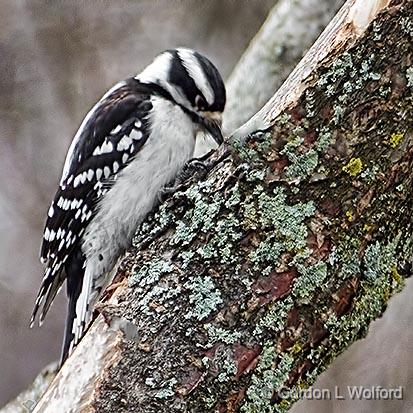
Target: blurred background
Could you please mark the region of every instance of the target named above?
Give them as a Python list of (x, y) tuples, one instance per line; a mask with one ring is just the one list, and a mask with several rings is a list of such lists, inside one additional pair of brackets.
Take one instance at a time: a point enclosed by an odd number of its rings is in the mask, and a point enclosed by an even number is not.
[[(189, 1), (151, 0), (109, 2), (101, 0), (82, 1), (68, 0), (0, 0), (0, 372), (0, 407), (27, 386), (44, 366), (59, 357), (66, 309), (64, 293), (58, 297), (42, 328), (28, 329), (28, 322), (43, 272), (38, 257), (45, 215), (58, 183), (65, 155), (71, 140), (86, 113), (108, 88), (118, 81), (138, 72), (160, 51), (177, 46), (191, 47), (207, 55), (226, 78), (269, 13), (274, 0), (193, 0)], [(394, 412), (412, 412), (413, 408), (411, 391), (413, 336), (409, 328), (413, 320), (413, 305), (408, 296), (408, 287), (394, 300), (384, 317), (375, 324), (368, 338), (358, 343), (337, 360), (327, 374), (321, 376), (318, 386), (361, 385), (405, 386), (405, 401), (391, 402), (310, 402), (296, 404), (294, 412)]]

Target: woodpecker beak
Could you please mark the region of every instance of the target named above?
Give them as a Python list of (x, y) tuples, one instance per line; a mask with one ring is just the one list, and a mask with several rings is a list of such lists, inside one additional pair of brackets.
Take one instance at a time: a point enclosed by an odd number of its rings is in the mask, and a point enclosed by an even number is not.
[(222, 121), (222, 114), (219, 112), (210, 112), (206, 111), (202, 113), (202, 123), (206, 130), (211, 134), (213, 138), (217, 143), (218, 145), (222, 144), (224, 140), (221, 129)]

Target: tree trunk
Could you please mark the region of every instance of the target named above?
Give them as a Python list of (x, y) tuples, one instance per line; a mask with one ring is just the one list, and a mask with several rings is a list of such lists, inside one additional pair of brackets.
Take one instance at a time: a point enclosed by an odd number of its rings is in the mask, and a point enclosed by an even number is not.
[(203, 180), (189, 183), (186, 189), (175, 194), (142, 226), (117, 276), (120, 284), (99, 308), (100, 315), (37, 406), (35, 412), (132, 412), (279, 412), (288, 410), (301, 390), (309, 386), (337, 355), (366, 333), (370, 322), (381, 315), (390, 297), (403, 286), (403, 277), (409, 273), (413, 254), (412, 221), (412, 174), (413, 148), (411, 107), (413, 86), (413, 2), (406, 0), (349, 0), (293, 73), (263, 109), (233, 135), (228, 144), (213, 156), (218, 163)]

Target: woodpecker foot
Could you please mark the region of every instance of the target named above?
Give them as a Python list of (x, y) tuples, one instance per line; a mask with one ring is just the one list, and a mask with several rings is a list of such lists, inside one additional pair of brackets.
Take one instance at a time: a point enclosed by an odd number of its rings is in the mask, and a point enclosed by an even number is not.
[(212, 157), (210, 156), (216, 151), (212, 150), (199, 158), (194, 158), (187, 162), (183, 169), (179, 175), (178, 179), (181, 184), (188, 180), (193, 181), (197, 181), (205, 178), (208, 173), (225, 158), (228, 156), (228, 151), (223, 151), (217, 158), (216, 156)]
[(171, 186), (166, 186), (161, 189), (158, 194), (158, 200), (160, 203), (164, 203), (170, 196), (181, 189), (184, 189), (184, 185), (178, 182), (179, 177), (175, 182), (176, 183)]
[(183, 183), (195, 177), (200, 179), (204, 177), (207, 173), (209, 169), (208, 170), (208, 165), (205, 161), (195, 158), (189, 161), (185, 165), (182, 170), (179, 174), (177, 180), (178, 182)]
[(211, 158), (211, 154), (216, 151), (212, 150), (201, 157), (189, 160), (184, 166), (174, 182), (170, 186), (166, 186), (159, 192), (158, 196), (159, 202), (163, 203), (168, 198), (175, 192), (186, 189), (190, 184), (204, 179), (209, 172), (226, 157), (228, 156), (229, 151), (224, 151), (220, 156)]

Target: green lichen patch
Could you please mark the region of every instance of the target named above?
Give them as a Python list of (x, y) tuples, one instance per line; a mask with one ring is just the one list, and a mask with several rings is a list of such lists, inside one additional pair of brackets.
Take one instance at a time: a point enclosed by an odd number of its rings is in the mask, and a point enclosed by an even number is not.
[(179, 285), (175, 285), (171, 283), (160, 283), (160, 284), (152, 286), (142, 298), (139, 303), (140, 311), (144, 314), (149, 316), (154, 315), (154, 311), (157, 307), (161, 306), (164, 308), (168, 308), (168, 311), (174, 311), (173, 300), (180, 295), (181, 291), (181, 287)]
[(203, 260), (207, 260), (215, 258), (219, 258), (222, 263), (227, 264), (236, 261), (236, 255), (234, 254), (234, 250), (236, 243), (242, 235), (240, 228), (240, 224), (237, 218), (230, 212), (226, 217), (217, 221), (214, 226), (215, 228), (214, 235), (209, 240), (209, 242), (204, 244), (197, 248), (196, 252)]
[(239, 183), (237, 182), (230, 190), (228, 194), (229, 196), (227, 200), (225, 202), (225, 207), (229, 209), (236, 207), (241, 203), (241, 196), (240, 192)]
[(227, 358), (221, 363), (221, 369), (219, 374), (217, 378), (218, 381), (223, 383), (228, 382), (228, 380), (232, 377), (234, 377), (237, 372), (237, 366), (233, 359)]
[[(385, 243), (376, 241), (366, 247), (363, 258), (359, 258), (360, 244), (354, 242), (351, 246), (344, 244), (338, 247), (339, 251), (335, 254), (341, 257), (335, 261), (342, 266), (341, 272), (353, 277), (362, 275), (357, 295), (353, 299), (351, 312), (345, 314), (339, 317), (333, 312), (326, 318), (324, 324), (330, 333), (330, 339), (328, 347), (321, 346), (313, 350), (308, 356), (308, 360), (324, 360), (323, 365), (316, 371), (309, 372), (306, 377), (309, 383), (313, 382), (319, 373), (328, 365), (330, 360), (334, 358), (343, 350), (356, 340), (366, 335), (369, 323), (381, 315), (390, 297), (401, 289), (403, 285), (403, 278), (394, 275), (397, 271), (397, 261), (399, 257), (400, 238), (396, 237), (392, 242)], [(348, 260), (353, 255), (353, 259)]]
[(277, 268), (280, 263), (280, 257), (284, 252), (288, 252), (291, 256), (291, 266), (305, 261), (311, 253), (307, 246), (308, 229), (306, 220), (314, 215), (316, 206), (313, 202), (291, 204), (287, 202), (286, 192), (281, 186), (268, 193), (261, 189), (257, 189), (257, 196), (251, 196), (247, 197), (243, 205), (244, 227), (252, 226), (261, 228), (260, 235), (256, 245), (248, 254), (248, 261), (251, 265), (250, 270), (260, 270), (261, 277), (267, 275), (273, 270)]
[(132, 242), (135, 247), (139, 248), (142, 242), (155, 237), (160, 233), (166, 230), (169, 226), (173, 224), (174, 220), (174, 216), (165, 204), (161, 204), (153, 216), (149, 216), (147, 220), (143, 222), (141, 226), (137, 230)]
[(390, 274), (393, 268), (397, 265), (396, 250), (399, 241), (399, 237), (384, 246), (377, 241), (366, 248), (363, 261), (366, 269), (365, 272), (365, 276), (368, 281), (373, 282), (383, 276)]
[(233, 344), (239, 340), (242, 334), (238, 331), (234, 331), (220, 327), (216, 325), (212, 324), (204, 324), (204, 328), (207, 332), (209, 340), (208, 347), (212, 347), (215, 343), (220, 342), (227, 344)]
[(336, 248), (334, 248), (329, 258), (329, 264), (333, 266), (340, 264), (338, 271), (339, 279), (345, 280), (360, 274), (361, 259), (358, 252), (360, 248), (360, 240), (357, 238), (347, 238), (343, 244), (344, 245), (340, 245)]
[(158, 390), (155, 394), (156, 399), (166, 399), (170, 398), (174, 396), (175, 392), (173, 388), (177, 383), (177, 380), (174, 378), (171, 379), (166, 381), (167, 382), (162, 383), (162, 388)]
[(182, 262), (182, 268), (184, 269), (188, 267), (191, 263), (195, 256), (196, 255), (194, 251), (190, 250), (188, 251), (182, 251), (179, 255), (180, 258)]
[(324, 261), (320, 261), (315, 264), (310, 266), (306, 266), (298, 264), (297, 267), (300, 275), (295, 280), (293, 291), (294, 296), (302, 300), (307, 300), (311, 298), (316, 289), (322, 289), (325, 281), (327, 277), (327, 265)]
[(278, 187), (273, 190), (272, 194), (262, 193), (258, 196), (257, 217), (259, 222), (263, 228), (269, 228), (273, 229), (275, 233), (279, 233), (285, 239), (284, 243), (287, 249), (292, 250), (300, 249), (305, 246), (305, 242), (303, 238), (305, 238), (307, 234), (306, 226), (304, 224), (304, 220), (312, 216), (315, 212), (315, 206), (313, 202), (303, 203), (298, 203), (291, 206), (286, 202), (287, 198), (284, 188)]
[(316, 141), (312, 147), (308, 147), (308, 145), (304, 144), (304, 137), (307, 132), (303, 127), (297, 125), (294, 129), (292, 134), (279, 153), (286, 156), (289, 160), (289, 164), (285, 169), (285, 177), (289, 180), (300, 180), (308, 178), (315, 170), (319, 163), (319, 157), (332, 142), (332, 135), (327, 127), (322, 127), (319, 133)]
[(202, 198), (199, 192), (196, 192), (196, 195), (191, 194), (195, 203), (193, 208), (185, 214), (182, 220), (177, 223), (174, 235), (170, 241), (172, 245), (178, 245), (176, 244), (186, 245), (190, 244), (193, 239), (197, 236), (198, 231), (206, 233), (214, 227), (215, 223), (214, 219), (218, 214), (223, 203), (223, 200), (217, 197), (216, 199), (207, 201)]
[(413, 21), (408, 17), (403, 17), (401, 20), (401, 27), (403, 32), (407, 34), (411, 37), (413, 37)]
[(196, 230), (187, 222), (183, 221), (179, 221), (176, 226), (173, 238), (170, 241), (171, 245), (174, 245), (181, 244), (184, 246), (190, 244), (197, 234), (196, 235)]
[(360, 174), (360, 178), (361, 178), (366, 181), (366, 183), (370, 184), (375, 181), (380, 171), (380, 169), (379, 165), (373, 165), (370, 167), (368, 167), (364, 169), (363, 170)]
[(257, 270), (262, 267), (262, 263), (269, 263), (273, 264), (277, 262), (281, 254), (285, 248), (282, 242), (278, 241), (275, 234), (268, 234), (264, 240), (260, 241), (259, 245), (249, 253), (249, 260), (254, 264), (253, 268)]
[(296, 149), (302, 145), (304, 141), (304, 138), (296, 131), (290, 138), (286, 143), (283, 148), (280, 152), (281, 155), (287, 155), (288, 158), (290, 154), (294, 154)]
[(333, 107), (334, 114), (333, 121), (337, 126), (344, 117), (346, 110), (346, 106), (351, 100), (355, 93), (363, 90), (369, 81), (378, 82), (383, 76), (375, 69), (376, 61), (376, 56), (373, 52), (366, 56), (362, 55), (353, 55), (348, 52), (333, 62), (326, 72), (321, 75), (316, 86), (316, 90), (322, 91), (329, 98), (336, 96), (337, 100)]
[[(345, 51), (342, 56), (336, 59), (331, 66), (327, 72), (321, 76), (318, 82), (318, 86), (326, 86), (336, 84), (340, 80), (345, 77), (347, 73), (353, 69), (353, 59), (351, 54)], [(334, 94), (331, 92), (326, 96), (331, 96)]]
[[(283, 170), (285, 179), (296, 184), (312, 176), (318, 166), (322, 170), (326, 168), (321, 163), (321, 158), (324, 154), (327, 148), (331, 145), (334, 140), (333, 134), (328, 126), (322, 126), (318, 132), (310, 130), (308, 123), (305, 119), (300, 126), (298, 125), (293, 128), (287, 140), (282, 148), (277, 154), (286, 156), (288, 160), (288, 164)], [(318, 138), (313, 142), (315, 135)]]
[(337, 125), (341, 122), (344, 117), (345, 113), (345, 108), (342, 106), (338, 104), (335, 104), (333, 107), (334, 116), (333, 119), (334, 124)]
[(137, 286), (142, 287), (153, 284), (159, 280), (162, 275), (169, 273), (173, 270), (173, 267), (169, 261), (161, 258), (157, 258), (135, 269), (129, 279), (128, 282), (131, 287)]
[(246, 182), (254, 183), (257, 182), (262, 182), (266, 175), (266, 171), (264, 167), (264, 169), (248, 168), (247, 166), (246, 171), (248, 171), (248, 172), (244, 178)]
[[(234, 185), (228, 192), (228, 197), (224, 198), (221, 194), (217, 193), (212, 194), (200, 192), (205, 189), (203, 183), (199, 183), (197, 189), (191, 188), (186, 191), (184, 195), (188, 197), (193, 204), (193, 208), (190, 208), (177, 223), (174, 233), (170, 240), (170, 244), (178, 249), (190, 245), (192, 246), (182, 254), (178, 254), (184, 268), (190, 263), (190, 260), (199, 259), (205, 264), (208, 260), (219, 258), (223, 264), (235, 261), (234, 250), (234, 246), (241, 236), (241, 231), (239, 222), (237, 217), (230, 211), (237, 208), (241, 201), (241, 192), (238, 184)], [(203, 242), (199, 243), (199, 239), (208, 237), (208, 242)], [(223, 209), (227, 211), (225, 215), (221, 214)]]
[(406, 69), (406, 73), (407, 85), (408, 87), (413, 88), (413, 67), (409, 67)]
[(334, 314), (330, 315), (325, 324), (334, 339), (332, 344), (336, 350), (332, 353), (335, 357), (343, 350), (356, 340), (367, 335), (367, 326), (375, 319), (381, 315), (391, 295), (400, 290), (401, 285), (391, 279), (391, 272), (376, 278), (372, 284), (370, 281), (361, 283), (360, 294), (354, 299), (353, 306), (351, 313), (338, 317)]
[(183, 285), (189, 292), (189, 302), (192, 306), (185, 316), (186, 319), (194, 318), (201, 321), (209, 316), (218, 309), (219, 305), (223, 302), (220, 291), (216, 288), (215, 284), (210, 276), (198, 277), (192, 277)]
[(315, 150), (311, 149), (306, 152), (300, 155), (289, 153), (289, 159), (291, 163), (286, 169), (286, 179), (302, 178), (306, 178), (312, 174), (318, 164), (318, 154)]
[(285, 322), (287, 318), (289, 311), (293, 308), (294, 302), (291, 296), (281, 301), (271, 304), (263, 315), (257, 320), (254, 331), (254, 335), (259, 337), (264, 333), (271, 331), (279, 333), (285, 328)]
[(267, 342), (264, 346), (259, 362), (256, 368), (256, 373), (252, 376), (250, 385), (248, 388), (246, 401), (240, 411), (243, 413), (270, 413), (277, 412), (279, 407), (275, 406), (272, 402), (275, 393), (282, 391), (283, 387), (288, 379), (295, 362), (294, 358), (287, 354), (280, 356), (277, 353), (276, 348), (272, 344)]
[(315, 108), (316, 106), (315, 93), (314, 89), (308, 88), (305, 94), (305, 104), (306, 114), (307, 118), (311, 118), (315, 116), (316, 115)]
[(329, 128), (327, 127), (322, 127), (319, 133), (318, 138), (316, 142), (315, 147), (317, 151), (322, 153), (323, 152), (328, 148), (333, 141), (334, 140), (333, 135)]
[(247, 137), (247, 139), (235, 140), (231, 142), (233, 149), (237, 155), (241, 160), (253, 165), (263, 165), (262, 155), (266, 153), (271, 147), (273, 143), (273, 136), (271, 132), (264, 132), (259, 131)]

